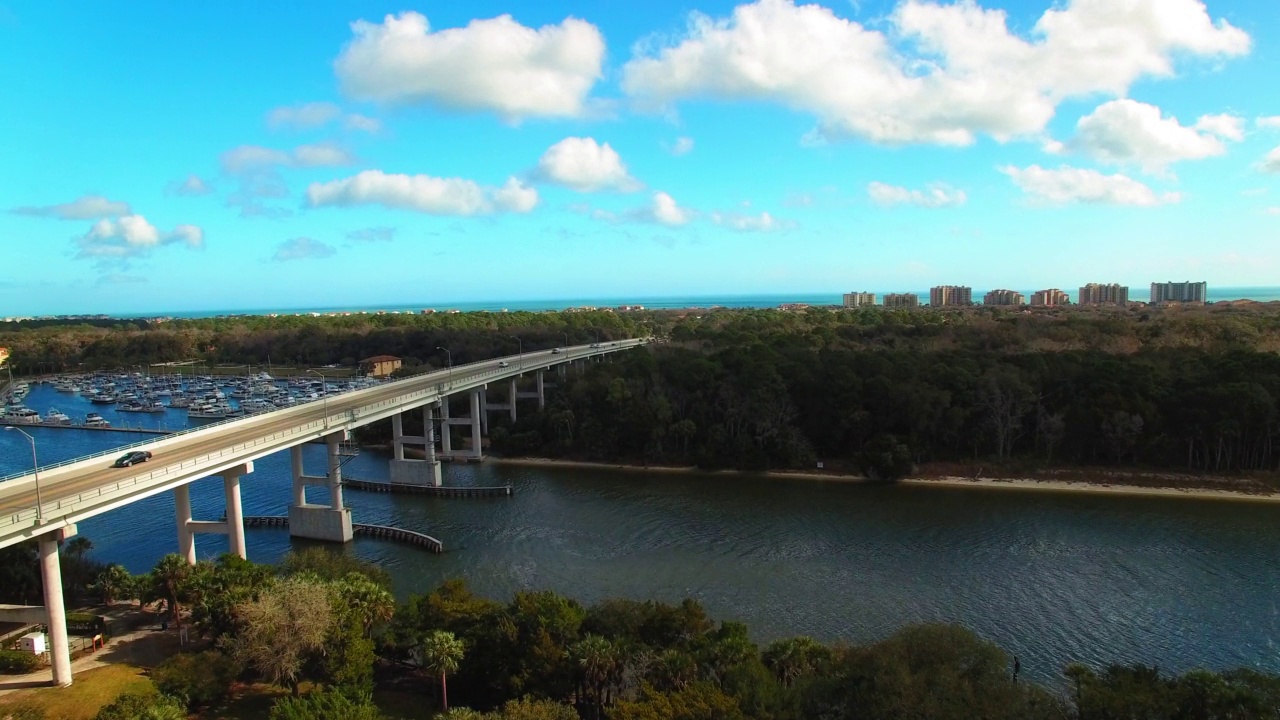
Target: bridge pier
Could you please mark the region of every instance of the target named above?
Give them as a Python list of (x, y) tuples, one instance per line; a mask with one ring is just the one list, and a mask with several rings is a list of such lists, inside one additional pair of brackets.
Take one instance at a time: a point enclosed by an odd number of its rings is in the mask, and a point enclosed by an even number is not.
[[(293, 479), (293, 502), (289, 508), (289, 527), (291, 536), (342, 543), (350, 542), (354, 538), (350, 510), (344, 506), (341, 479), (340, 442), (346, 438), (346, 430), (339, 430), (326, 436), (328, 475), (324, 478), (306, 475), (300, 446), (291, 447)], [(306, 487), (316, 485), (327, 485), (330, 493), (330, 505), (306, 503)]]
[(441, 415), (441, 456), (446, 458), (451, 459), (453, 454), (451, 445), (452, 437), (449, 404), (449, 396), (442, 396), (440, 399)]
[[(418, 485), (437, 487), (442, 486), (442, 476), (440, 464), (435, 455), (434, 422), (434, 407), (426, 404), (423, 408), (424, 436), (404, 436), (403, 431), (403, 414), (392, 415), (394, 457), (390, 462), (390, 482), (395, 484)], [(425, 460), (404, 459), (404, 447), (405, 443), (420, 444), (424, 447)]]
[(479, 460), (483, 459), (480, 404), (486, 388), (482, 387), (471, 391), (471, 418), (472, 440), (472, 450), (474, 459)]
[(179, 553), (189, 564), (194, 565), (197, 561), (195, 538), (196, 533), (223, 534), (228, 536), (228, 551), (237, 555), (243, 559), (247, 559), (247, 554), (241, 497), (240, 478), (254, 471), (253, 462), (247, 462), (241, 465), (226, 469), (220, 474), (223, 480), (225, 504), (225, 519), (221, 521), (198, 521), (193, 519), (190, 502), (190, 482), (173, 488), (175, 503), (175, 519), (177, 528)]
[[(448, 397), (441, 398), (442, 416), (441, 428), (442, 434), (442, 443), (441, 458), (451, 460), (483, 460), (482, 433), (484, 395), (487, 385), (469, 391), (470, 413), (468, 417), (455, 418), (448, 415)], [(471, 451), (465, 454), (452, 448), (451, 425), (469, 425), (471, 429)]]
[(41, 536), (38, 540), (38, 554), (41, 573), (49, 639), (53, 685), (61, 687), (69, 686), (72, 682), (72, 674), (59, 557), (59, 542), (76, 535), (76, 525), (70, 525)]

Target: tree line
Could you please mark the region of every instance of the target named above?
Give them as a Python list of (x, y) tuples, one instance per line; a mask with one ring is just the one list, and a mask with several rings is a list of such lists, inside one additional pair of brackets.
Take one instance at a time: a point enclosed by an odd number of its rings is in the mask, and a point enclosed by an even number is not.
[(1217, 672), (1199, 669), (1175, 676), (1144, 665), (1117, 665), (1096, 669), (1073, 663), (1063, 668), (1062, 687), (1052, 689), (1020, 677), (1017, 659), (961, 627), (935, 624), (904, 627), (886, 638), (866, 644), (825, 644), (808, 637), (785, 638), (760, 647), (741, 623), (713, 620), (694, 599), (675, 604), (612, 598), (589, 606), (550, 591), (521, 591), (505, 603), (476, 595), (460, 580), (448, 580), (434, 590), (395, 603), (382, 569), (323, 548), (288, 555), (279, 567), (259, 565), (228, 555), (191, 566), (175, 555), (163, 557), (151, 572), (133, 577), (118, 566), (105, 567), (92, 585), (100, 600), (153, 602), (177, 624), (187, 627), (194, 643), (150, 672), (159, 694), (121, 696), (102, 709), (97, 720), (172, 719), (217, 712), (235, 686), (252, 682), (268, 683), (288, 691), (270, 709), (271, 720), (391, 720), (379, 703), (388, 689), (419, 695), (423, 701), (410, 717), (430, 717), (422, 706), (439, 708), (435, 716), (457, 720), (896, 720), (904, 718), (1015, 720), (1163, 720), (1270, 720), (1280, 715), (1280, 675), (1248, 669)]

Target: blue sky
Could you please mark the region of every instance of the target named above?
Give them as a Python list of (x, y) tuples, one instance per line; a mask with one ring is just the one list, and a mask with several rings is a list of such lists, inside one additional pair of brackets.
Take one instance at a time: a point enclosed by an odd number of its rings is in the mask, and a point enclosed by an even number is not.
[(917, 289), (943, 283), (1026, 289), (1121, 281), (1142, 290), (1152, 280), (1203, 279), (1216, 286), (1276, 285), (1280, 220), (1280, 5), (1272, 0), (986, 0), (978, 2), (656, 2), (645, 3), (134, 3), (0, 2), (0, 251), (0, 315), (390, 305), (533, 299)]

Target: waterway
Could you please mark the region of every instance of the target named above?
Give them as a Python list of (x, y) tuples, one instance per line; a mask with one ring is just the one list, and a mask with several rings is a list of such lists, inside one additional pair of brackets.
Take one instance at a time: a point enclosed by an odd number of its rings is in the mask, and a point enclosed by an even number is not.
[[(389, 568), (400, 594), (427, 590), (448, 577), (465, 577), (478, 592), (503, 600), (520, 589), (552, 589), (589, 602), (612, 596), (667, 600), (695, 597), (717, 618), (743, 620), (760, 643), (796, 633), (855, 643), (879, 638), (908, 622), (960, 622), (1019, 656), (1027, 675), (1053, 682), (1063, 664), (1074, 659), (1094, 664), (1139, 661), (1173, 670), (1246, 666), (1280, 671), (1280, 513), (1273, 504), (918, 487), (883, 487), (816, 481), (510, 466), (488, 463), (444, 467), (447, 485), (515, 485), (513, 498), (447, 499), (347, 492), (356, 521), (418, 529), (445, 542), (443, 556), (373, 539), (358, 539), (344, 550)], [(172, 498), (167, 493), (83, 522), (79, 531), (94, 542), (94, 557), (141, 572), (176, 547)], [(291, 494), (287, 454), (261, 459), (242, 487), (246, 514), (284, 514)], [(141, 440), (131, 434), (34, 428), (42, 465)], [(247, 552), (256, 561), (272, 562), (295, 546), (284, 530), (250, 530)], [(0, 433), (0, 475), (30, 467), (29, 447), (17, 433)], [(196, 482), (192, 495), (196, 518), (213, 519), (223, 514), (220, 480)], [(366, 450), (343, 469), (351, 477), (385, 479), (387, 455)], [(69, 412), (67, 398), (36, 385), (26, 403), (43, 412), (51, 402)], [(226, 549), (222, 537), (199, 536), (199, 556), (212, 557)], [(312, 445), (303, 454), (318, 472), (323, 449)]]

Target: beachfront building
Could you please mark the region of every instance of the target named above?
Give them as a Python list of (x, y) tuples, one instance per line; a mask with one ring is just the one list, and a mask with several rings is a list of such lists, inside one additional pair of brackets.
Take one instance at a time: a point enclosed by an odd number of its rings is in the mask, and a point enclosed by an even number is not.
[(1031, 306), (1052, 307), (1068, 305), (1070, 302), (1068, 295), (1063, 291), (1055, 288), (1038, 291), (1032, 294), (1031, 302)]
[(967, 286), (936, 286), (930, 290), (930, 306), (968, 306), (972, 304), (972, 289)]
[(1205, 303), (1207, 299), (1207, 282), (1175, 282), (1151, 283), (1150, 295), (1151, 303), (1156, 304), (1170, 302), (1195, 303)]
[(919, 306), (919, 296), (913, 293), (889, 293), (884, 296), (884, 307), (889, 308), (914, 308)]
[(1077, 303), (1081, 305), (1115, 305), (1124, 306), (1128, 304), (1129, 287), (1116, 284), (1108, 284), (1090, 283), (1084, 286), (1080, 287), (1077, 299)]
[(1025, 297), (1020, 293), (1012, 290), (1004, 289), (998, 289), (987, 292), (982, 303), (989, 306), (1019, 306), (1025, 304)]
[(876, 294), (868, 292), (852, 292), (843, 294), (843, 306), (849, 308), (867, 306), (874, 306), (876, 303)]

